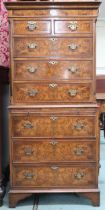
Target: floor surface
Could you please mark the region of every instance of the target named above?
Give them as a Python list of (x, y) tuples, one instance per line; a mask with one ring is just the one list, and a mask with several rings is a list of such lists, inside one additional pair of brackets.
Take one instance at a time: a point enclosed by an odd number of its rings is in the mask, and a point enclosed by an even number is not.
[[(88, 199), (72, 194), (41, 194), (38, 199), (38, 197), (33, 196), (27, 199), (22, 201), (19, 203), (18, 204), (16, 208), (18, 210), (79, 210), (80, 207), (80, 210), (101, 210), (105, 210), (105, 140), (103, 134), (103, 132), (101, 132), (101, 154), (100, 152), (101, 159), (100, 157), (101, 161), (100, 160), (101, 165), (99, 179), (100, 197), (100, 207), (93, 207)], [(9, 209), (8, 206), (8, 191), (4, 199), (4, 203), (0, 210), (5, 210)]]

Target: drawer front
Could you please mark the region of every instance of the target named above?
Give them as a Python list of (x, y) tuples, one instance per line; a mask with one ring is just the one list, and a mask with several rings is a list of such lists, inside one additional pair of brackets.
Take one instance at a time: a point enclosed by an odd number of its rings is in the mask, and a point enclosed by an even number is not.
[(69, 17), (71, 16), (76, 17), (80, 16), (88, 18), (86, 17), (89, 16), (96, 16), (96, 12), (97, 13), (95, 9), (94, 8), (91, 10), (85, 8), (83, 9), (53, 9), (53, 7), (50, 11), (50, 9), (43, 9), (37, 10), (35, 9), (31, 10), (33, 9), (29, 10), (20, 10), (22, 9), (17, 10), (13, 10), (12, 12), (13, 16), (17, 16), (24, 17), (22, 16), (26, 17), (24, 16), (31, 17), (47, 17), (49, 16), (54, 17), (54, 16), (58, 17), (56, 16), (61, 17)]
[(91, 79), (93, 78), (93, 74), (92, 69), (93, 69), (93, 65), (92, 61), (63, 61), (57, 60), (41, 61), (35, 60), (37, 61), (15, 61), (14, 66), (14, 80), (22, 81), (29, 80), (29, 81), (36, 80), (64, 80), (81, 79)]
[(29, 34), (27, 35), (43, 34), (50, 34), (51, 32), (51, 21), (49, 20), (44, 20), (28, 19), (27, 17), (27, 21), (25, 20), (14, 20), (14, 26), (13, 24), (14, 34), (18, 35), (22, 35)]
[(54, 115), (52, 114), (48, 116), (40, 113), (36, 114), (32, 113), (34, 114), (29, 114), (29, 116), (26, 114), (16, 115), (12, 116), (12, 126), (11, 124), (12, 137), (31, 137), (38, 138), (36, 137), (44, 138), (42, 137), (49, 138), (62, 138), (83, 137), (95, 137), (95, 123), (96, 119), (95, 116), (72, 116)]
[(46, 84), (39, 83), (41, 84), (36, 83), (32, 84), (33, 83), (28, 84), (24, 83), (15, 83), (13, 87), (13, 101), (16, 103), (28, 104), (43, 103), (49, 102), (50, 103), (56, 103), (60, 102), (64, 103), (81, 102), (90, 102), (94, 100), (93, 94), (92, 91), (92, 84), (90, 83), (72, 84), (56, 83), (44, 83)]
[(16, 141), (13, 142), (13, 162), (23, 163), (27, 163), (50, 162), (57, 162), (80, 161), (91, 161), (89, 162), (95, 161), (96, 155), (96, 146), (94, 141), (89, 142), (89, 141), (84, 140), (84, 142), (82, 141), (79, 142), (79, 140), (75, 142), (71, 140), (68, 140), (58, 141), (54, 139), (53, 140), (45, 141), (40, 141), (36, 140), (35, 142), (31, 141), (32, 140), (22, 142)]
[(55, 20), (55, 34), (70, 34), (68, 35), (72, 34), (75, 35), (73, 34), (83, 33), (81, 34), (86, 33), (91, 33), (93, 32), (93, 28), (92, 21), (74, 20), (76, 19), (72, 20), (74, 19), (70, 20)]
[(51, 165), (49, 166), (32, 166), (15, 166), (13, 167), (12, 178), (12, 186), (21, 187), (26, 187), (30, 188), (35, 187), (57, 187), (78, 188), (88, 188), (96, 186), (96, 170), (94, 166), (61, 166)]
[(14, 38), (14, 56), (17, 57), (58, 57), (62, 57), (66, 58), (69, 57), (70, 59), (77, 58), (92, 58), (93, 50), (93, 45), (92, 38), (78, 38), (80, 39), (74, 38), (70, 39), (70, 38), (47, 38), (24, 38), (20, 37), (22, 38)]

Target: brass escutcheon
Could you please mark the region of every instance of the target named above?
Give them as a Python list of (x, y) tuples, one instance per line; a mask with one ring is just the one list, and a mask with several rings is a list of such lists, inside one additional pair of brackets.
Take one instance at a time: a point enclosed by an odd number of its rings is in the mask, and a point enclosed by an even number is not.
[(54, 65), (58, 63), (57, 61), (49, 61), (49, 64)]
[(55, 116), (51, 116), (50, 119), (53, 121), (55, 121), (59, 118)]
[(54, 170), (58, 170), (60, 168), (57, 166), (52, 166), (51, 169)]
[(50, 38), (51, 41), (54, 42), (58, 39), (55, 38)]
[(54, 146), (58, 144), (58, 142), (54, 140), (50, 141), (49, 143)]
[(58, 86), (56, 83), (53, 83), (49, 84), (50, 89), (51, 88), (54, 88)]

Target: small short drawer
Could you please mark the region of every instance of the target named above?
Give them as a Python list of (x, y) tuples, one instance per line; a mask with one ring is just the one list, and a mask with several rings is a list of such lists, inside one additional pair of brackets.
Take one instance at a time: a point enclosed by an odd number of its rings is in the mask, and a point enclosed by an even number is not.
[(93, 28), (92, 21), (87, 21), (72, 19), (70, 20), (55, 20), (55, 34), (67, 34), (71, 35), (69, 34), (73, 35), (71, 34), (75, 35), (81, 33), (81, 35), (83, 35), (87, 33), (91, 33), (93, 32)]
[(95, 141), (88, 141), (85, 139), (82, 141), (78, 139), (78, 141), (72, 140), (65, 140), (67, 139), (59, 140), (54, 139), (44, 140), (37, 140), (33, 141), (29, 139), (29, 140), (26, 141), (24, 138), (21, 142), (17, 140), (12, 142), (13, 147), (12, 145), (13, 162), (16, 163), (35, 163), (42, 162), (40, 163), (53, 162), (67, 162), (71, 161), (75, 162), (80, 161), (78, 162), (84, 161), (88, 161), (90, 162), (95, 161), (96, 157), (96, 146)]
[(55, 60), (41, 61), (38, 60), (34, 61), (30, 60), (28, 61), (22, 60), (24, 61), (14, 61), (14, 65), (13, 78), (15, 80), (21, 81), (25, 80), (30, 81), (37, 80), (70, 80), (74, 79), (78, 80), (83, 79), (93, 79), (93, 71), (92, 73), (93, 66), (93, 62), (91, 61), (82, 61), (84, 60), (78, 61), (69, 61), (57, 60), (53, 59)]
[(83, 116), (75, 113), (72, 117), (69, 112), (67, 115), (65, 113), (59, 114), (53, 114), (52, 112), (48, 114), (40, 113), (41, 112), (37, 113), (27, 114), (24, 113), (11, 115), (11, 137), (15, 137), (19, 138), (23, 137), (30, 138), (56, 138), (66, 138), (71, 139), (72, 137), (79, 138), (95, 137), (96, 135), (96, 116), (88, 116), (88, 114), (82, 113), (84, 114)]
[(14, 34), (17, 35), (34, 35), (41, 34), (39, 35), (43, 34), (41, 35), (46, 34), (50, 34), (51, 32), (51, 21), (49, 20), (43, 20), (31, 19), (27, 19), (27, 21), (25, 20), (14, 20), (13, 25)]
[(49, 103), (63, 103), (84, 102), (91, 102), (95, 99), (94, 98), (92, 87), (92, 83), (80, 83), (82, 84), (62, 83), (53, 82), (49, 83), (26, 83), (15, 83), (13, 86), (13, 102), (17, 104), (30, 104), (44, 103), (48, 102)]
[(21, 37), (15, 37), (14, 40), (14, 45), (13, 52), (14, 57), (29, 57), (29, 58), (33, 57), (37, 58), (38, 57), (56, 58), (56, 59), (60, 57), (61, 58), (66, 58), (67, 60), (67, 56), (70, 59), (79, 58), (83, 59), (84, 58), (88, 59), (91, 58), (92, 60), (93, 52), (93, 39), (91, 38), (72, 38), (72, 39), (67, 37), (66, 39), (64, 38), (53, 37), (51, 38), (37, 38), (29, 37), (25, 38)]
[(58, 165), (52, 164), (51, 166), (51, 164), (48, 166), (31, 166), (27, 165), (21, 166), (17, 165), (12, 167), (12, 186), (15, 187), (28, 187), (28, 189), (34, 187), (44, 188), (47, 187), (58, 187), (63, 188), (61, 187), (72, 188), (89, 188), (96, 187), (96, 181), (97, 174), (96, 167), (94, 166), (87, 166), (82, 164), (82, 166), (61, 165), (57, 164)]

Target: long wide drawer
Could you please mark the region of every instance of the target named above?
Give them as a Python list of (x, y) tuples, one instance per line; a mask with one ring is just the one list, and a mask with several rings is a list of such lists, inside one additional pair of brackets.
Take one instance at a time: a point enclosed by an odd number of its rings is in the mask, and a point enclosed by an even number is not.
[(31, 166), (27, 165), (21, 166), (17, 165), (12, 167), (12, 186), (15, 187), (28, 187), (28, 189), (33, 187), (54, 187), (52, 188), (57, 187), (78, 188), (87, 188), (96, 187), (96, 181), (97, 173), (96, 168), (93, 164), (93, 166), (87, 166), (82, 164), (82, 166), (59, 165), (39, 166)]
[(97, 13), (96, 9), (94, 8), (90, 10), (87, 8), (81, 9), (77, 9), (77, 6), (75, 10), (75, 8), (69, 9), (64, 9), (64, 7), (61, 8), (63, 9), (57, 9), (53, 8), (50, 9), (46, 8), (48, 9), (43, 8), (39, 10), (37, 9), (30, 9), (30, 8), (26, 10), (21, 9), (17, 10), (13, 10), (12, 13), (13, 16), (16, 17), (33, 17), (31, 18), (36, 17), (50, 17), (48, 16), (53, 17), (59, 17), (63, 18), (62, 17), (66, 18), (71, 16), (73, 21), (74, 17), (78, 18), (79, 17), (83, 17), (81, 18), (87, 17), (85, 18), (90, 17), (96, 17)]
[(39, 138), (37, 137), (41, 138), (45, 137), (46, 138), (68, 138), (77, 137), (75, 138), (84, 137), (95, 137), (96, 135), (96, 116), (88, 116), (88, 114), (87, 114), (83, 116), (78, 114), (78, 117), (76, 113), (74, 116), (73, 116), (69, 114), (68, 115), (58, 114), (49, 113), (49, 116), (48, 114), (40, 113), (29, 113), (31, 114), (25, 113), (21, 113), (17, 114), (15, 112), (12, 116), (11, 114), (11, 136), (14, 137), (23, 137), (32, 138), (30, 137)]
[(55, 58), (60, 57), (66, 58), (69, 57), (70, 59), (77, 58), (92, 58), (93, 52), (93, 42), (92, 38), (69, 38), (59, 38), (55, 37), (49, 38), (26, 38), (18, 37), (20, 38), (14, 38), (14, 44), (13, 53), (14, 57), (57, 57)]
[(92, 102), (95, 100), (93, 91), (93, 87), (92, 83), (60, 83), (52, 82), (50, 83), (14, 83), (13, 88), (13, 102), (17, 104), (25, 104), (46, 103), (46, 102), (53, 103), (63, 103), (84, 102)]
[(40, 140), (33, 141), (29, 139), (30, 140), (25, 141), (25, 138), (24, 141), (13, 141), (12, 144), (12, 156), (13, 162), (22, 163), (35, 163), (42, 162), (40, 163), (51, 162), (65, 162), (74, 161), (75, 162), (80, 161), (78, 162), (85, 161), (90, 161), (88, 162), (96, 161), (96, 145), (95, 141), (87, 141), (85, 138), (82, 142), (79, 138), (78, 141), (70, 140), (66, 140), (64, 139), (59, 141), (55, 139), (45, 140), (44, 141)]
[(41, 60), (31, 61), (33, 60), (26, 61), (22, 60), (24, 61), (14, 61), (14, 65), (13, 78), (14, 80), (23, 81), (27, 80), (31, 81), (36, 80), (66, 80), (79, 79), (93, 79), (93, 66), (92, 61), (69, 61), (55, 60), (51, 60), (43, 61), (45, 60), (39, 61)]

